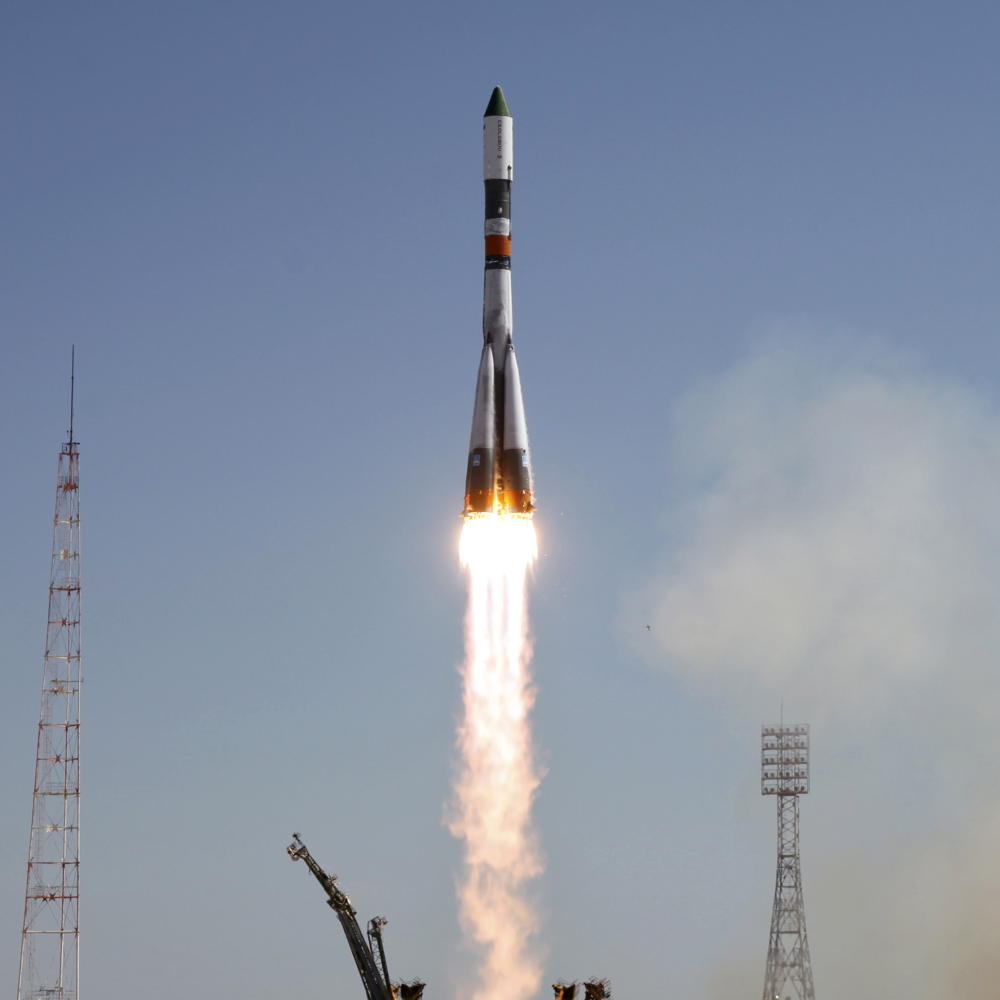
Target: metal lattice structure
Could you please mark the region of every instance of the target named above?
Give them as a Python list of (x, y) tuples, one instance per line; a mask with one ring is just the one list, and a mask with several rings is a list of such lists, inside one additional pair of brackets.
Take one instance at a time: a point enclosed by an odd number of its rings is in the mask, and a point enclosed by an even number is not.
[(807, 935), (800, 860), (799, 819), (799, 796), (809, 792), (809, 727), (805, 725), (779, 725), (762, 727), (762, 794), (777, 796), (777, 872), (762, 1000), (815, 1000), (813, 980)]
[(80, 688), (81, 684), (79, 451), (73, 436), (72, 393), (69, 436), (59, 455), (46, 638), (36, 757), (17, 995), (18, 1000), (78, 1000), (79, 962), (80, 792)]
[[(387, 922), (382, 918), (375, 918), (369, 925), (370, 939), (366, 942), (358, 924), (356, 912), (350, 900), (337, 884), (337, 875), (328, 875), (315, 860), (296, 832), (291, 843), (286, 850), (293, 861), (303, 861), (327, 894), (327, 902), (339, 919), (364, 987), (367, 1000), (392, 1000), (393, 990), (388, 980), (380, 929)], [(415, 983), (399, 985), (403, 1000), (420, 1000), (424, 984)], [(378, 940), (378, 949), (383, 957), (384, 978), (371, 947), (372, 939)]]

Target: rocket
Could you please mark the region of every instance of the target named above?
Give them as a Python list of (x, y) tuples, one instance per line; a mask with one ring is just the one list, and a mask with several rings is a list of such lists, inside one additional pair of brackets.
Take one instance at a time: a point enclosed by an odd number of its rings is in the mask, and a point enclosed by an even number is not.
[(513, 119), (501, 88), (495, 87), (483, 119), (483, 171), (485, 194), (485, 260), (483, 310), (483, 347), (477, 377), (466, 481), (464, 516), (496, 514), (530, 517), (534, 509), (533, 479), (520, 378), (512, 340), (511, 253), (511, 190), (513, 167)]

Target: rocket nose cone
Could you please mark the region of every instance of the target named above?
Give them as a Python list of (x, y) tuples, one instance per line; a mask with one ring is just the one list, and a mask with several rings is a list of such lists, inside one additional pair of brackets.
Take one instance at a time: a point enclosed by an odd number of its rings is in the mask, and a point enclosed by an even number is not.
[(512, 117), (511, 113), (503, 92), (500, 86), (496, 86), (493, 91), (489, 103), (483, 117), (500, 116)]

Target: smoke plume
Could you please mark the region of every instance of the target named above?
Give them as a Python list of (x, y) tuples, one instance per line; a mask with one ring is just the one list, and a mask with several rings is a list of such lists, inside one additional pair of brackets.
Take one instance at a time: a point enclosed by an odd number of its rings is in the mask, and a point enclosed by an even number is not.
[(828, 774), (811, 797), (839, 795), (843, 822), (865, 830), (866, 843), (803, 861), (818, 992), (855, 997), (907, 996), (923, 1000), (958, 994), (969, 1000), (994, 1000), (1000, 989), (1000, 866), (995, 845), (1000, 834), (1000, 788), (993, 776), (1000, 761), (1000, 668), (1000, 415), (996, 403), (965, 385), (855, 344), (833, 331), (838, 353), (790, 335), (772, 341), (745, 362), (690, 394), (679, 406), (667, 458), (679, 497), (671, 506), (666, 559), (645, 593), (660, 662), (695, 689), (723, 698), (748, 724), (771, 721), (781, 696), (792, 702), (794, 721), (817, 722)]

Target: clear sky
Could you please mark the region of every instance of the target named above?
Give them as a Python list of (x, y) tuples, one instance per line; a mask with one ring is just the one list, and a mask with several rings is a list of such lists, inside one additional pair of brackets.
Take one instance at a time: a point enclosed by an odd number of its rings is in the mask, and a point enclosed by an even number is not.
[(453, 899), (460, 852), (441, 822), (452, 771), (464, 594), (456, 548), (480, 329), (482, 247), (481, 116), (493, 85), (502, 84), (515, 117), (514, 329), (535, 459), (542, 555), (533, 587), (538, 750), (547, 770), (536, 811), (548, 868), (538, 887), (551, 978), (608, 975), (622, 998), (650, 991), (715, 1000), (760, 995), (773, 885), (774, 803), (759, 796), (759, 726), (777, 716), (813, 723), (814, 792), (802, 803), (805, 890), (817, 989), (821, 995), (995, 998), (997, 869), (992, 848), (1000, 831), (996, 602), (1000, 597), (1000, 392), (998, 9), (990, 3), (357, 4), (106, 0), (95, 4), (10, 4), (0, 12), (0, 291), (3, 559), (0, 563), (0, 987), (15, 986), (57, 450), (65, 435), (70, 344), (76, 343), (84, 544), (83, 1000), (359, 997), (360, 987), (339, 928), (307, 874), (283, 855), (293, 829), (341, 880), (363, 917), (383, 912), (393, 974), (427, 978), (429, 999), (456, 997), (468, 972)]

